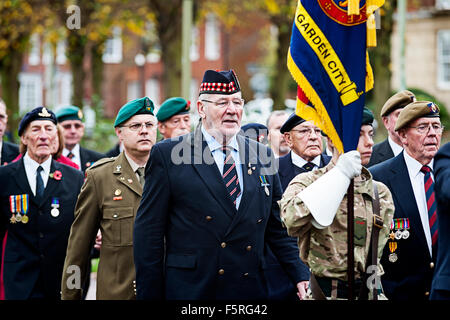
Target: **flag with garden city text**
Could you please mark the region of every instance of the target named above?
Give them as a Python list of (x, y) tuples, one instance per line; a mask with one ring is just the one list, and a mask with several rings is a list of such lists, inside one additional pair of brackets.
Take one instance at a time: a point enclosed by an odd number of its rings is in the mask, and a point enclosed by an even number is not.
[(373, 77), (367, 52), (367, 46), (375, 46), (375, 22), (373, 12), (383, 4), (385, 0), (298, 0), (293, 26), (287, 64), (290, 71), (298, 86), (296, 114), (308, 121), (312, 121), (326, 133), (341, 153), (356, 149), (358, 143), (366, 92), (373, 87)]

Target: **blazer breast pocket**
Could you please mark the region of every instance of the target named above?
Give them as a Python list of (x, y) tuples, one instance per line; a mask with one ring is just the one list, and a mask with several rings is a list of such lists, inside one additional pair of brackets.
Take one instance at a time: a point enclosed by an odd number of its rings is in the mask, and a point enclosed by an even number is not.
[(108, 208), (104, 209), (103, 213), (102, 222), (101, 224), (104, 230), (102, 234), (102, 241), (104, 245), (109, 246), (127, 246), (132, 245), (133, 239), (134, 211), (134, 207), (120, 207), (116, 208)]

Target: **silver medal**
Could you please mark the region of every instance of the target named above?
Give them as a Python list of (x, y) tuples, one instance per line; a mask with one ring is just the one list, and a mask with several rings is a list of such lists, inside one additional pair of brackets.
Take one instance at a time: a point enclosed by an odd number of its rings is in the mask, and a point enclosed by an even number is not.
[(408, 239), (408, 238), (410, 234), (408, 230), (404, 230), (402, 233), (402, 238), (404, 239)]
[(264, 189), (267, 196), (269, 196), (270, 195), (269, 190), (267, 186), (265, 186)]
[(56, 217), (55, 218), (59, 216), (59, 210), (57, 208), (53, 208), (50, 213), (51, 213), (52, 217)]
[(19, 213), (17, 213), (15, 217), (15, 219), (17, 222), (21, 222), (22, 218), (22, 215)]
[(395, 233), (395, 239), (400, 240), (402, 237), (402, 232), (401, 230), (397, 230)]
[(398, 259), (398, 257), (396, 253), (392, 253), (388, 256), (390, 257), (388, 258), (391, 263), (395, 263)]

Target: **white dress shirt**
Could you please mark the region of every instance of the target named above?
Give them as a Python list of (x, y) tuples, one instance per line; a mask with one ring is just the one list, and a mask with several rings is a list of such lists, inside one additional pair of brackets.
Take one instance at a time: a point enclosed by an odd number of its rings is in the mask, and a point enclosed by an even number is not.
[[(210, 135), (202, 125), (201, 129), (209, 148), (214, 158), (216, 164), (222, 176), (223, 175), (223, 171), (225, 156), (222, 150), (222, 144), (218, 143), (213, 136)], [(235, 134), (228, 145), (232, 148), (231, 154), (234, 160), (237, 173), (240, 187), (241, 191), (240, 195), (236, 198), (236, 207), (238, 210), (243, 192), (244, 192), (243, 177), (241, 163), (239, 155), (239, 148)]]
[(68, 155), (71, 151), (74, 156), (71, 160), (69, 157), (70, 160), (78, 165), (80, 171), (81, 169), (82, 171), (80, 152), (80, 145), (78, 144), (76, 144), (74, 148), (71, 150), (64, 148), (62, 154), (63, 156), (68, 157)]
[[(298, 167), (302, 168), (304, 165), (308, 163), (309, 162), (305, 160), (294, 152), (293, 150), (291, 153), (292, 163)], [(320, 166), (321, 158), (320, 154), (314, 158), (314, 159), (310, 162), (314, 164), (314, 167), (312, 171), (317, 170)]]
[(390, 136), (388, 136), (388, 142), (394, 154), (395, 157), (403, 151), (403, 147), (399, 145), (392, 140)]
[[(405, 151), (404, 156), (409, 176), (413, 190), (420, 216), (426, 239), (430, 254), (432, 257), (432, 246), (431, 233), (430, 229), (426, 196), (424, 186), (424, 174), (420, 170), (423, 165), (413, 158)], [(433, 170), (433, 160), (427, 165)], [(434, 178), (433, 173), (430, 174), (434, 182)]]
[(23, 158), (25, 170), (28, 182), (31, 189), (34, 195), (36, 195), (36, 188), (37, 180), (36, 182), (37, 172), (37, 167), (42, 166), (43, 170), (40, 173), (44, 184), (44, 188), (46, 187), (49, 177), (50, 170), (52, 158), (52, 155), (45, 161), (41, 164), (38, 163), (29, 157), (28, 152), (26, 152)]

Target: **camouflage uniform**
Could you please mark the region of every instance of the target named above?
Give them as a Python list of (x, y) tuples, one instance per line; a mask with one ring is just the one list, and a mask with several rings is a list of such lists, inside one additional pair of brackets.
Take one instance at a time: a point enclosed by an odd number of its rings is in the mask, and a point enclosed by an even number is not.
[[(324, 277), (347, 281), (347, 196), (343, 198), (338, 211), (331, 225), (323, 229), (318, 229), (312, 226), (311, 222), (313, 218), (309, 211), (297, 194), (335, 166), (331, 161), (328, 166), (318, 170), (298, 175), (292, 180), (279, 203), (281, 210), (281, 218), (286, 227), (290, 236), (297, 237), (300, 251), (300, 257), (310, 268), (312, 273), (317, 277)], [(366, 258), (368, 254), (373, 222), (372, 215), (372, 197), (373, 191), (371, 175), (367, 169), (363, 167), (361, 175), (354, 179), (354, 215), (355, 219), (354, 236), (355, 279), (359, 279), (365, 270)], [(392, 196), (388, 188), (380, 182), (375, 182), (378, 187), (380, 202), (380, 214), (383, 219), (383, 229), (380, 230), (378, 246), (378, 262), (388, 238), (390, 226), (394, 211)], [(378, 276), (383, 273), (382, 266), (378, 264)], [(324, 189), (324, 193), (334, 191)]]

